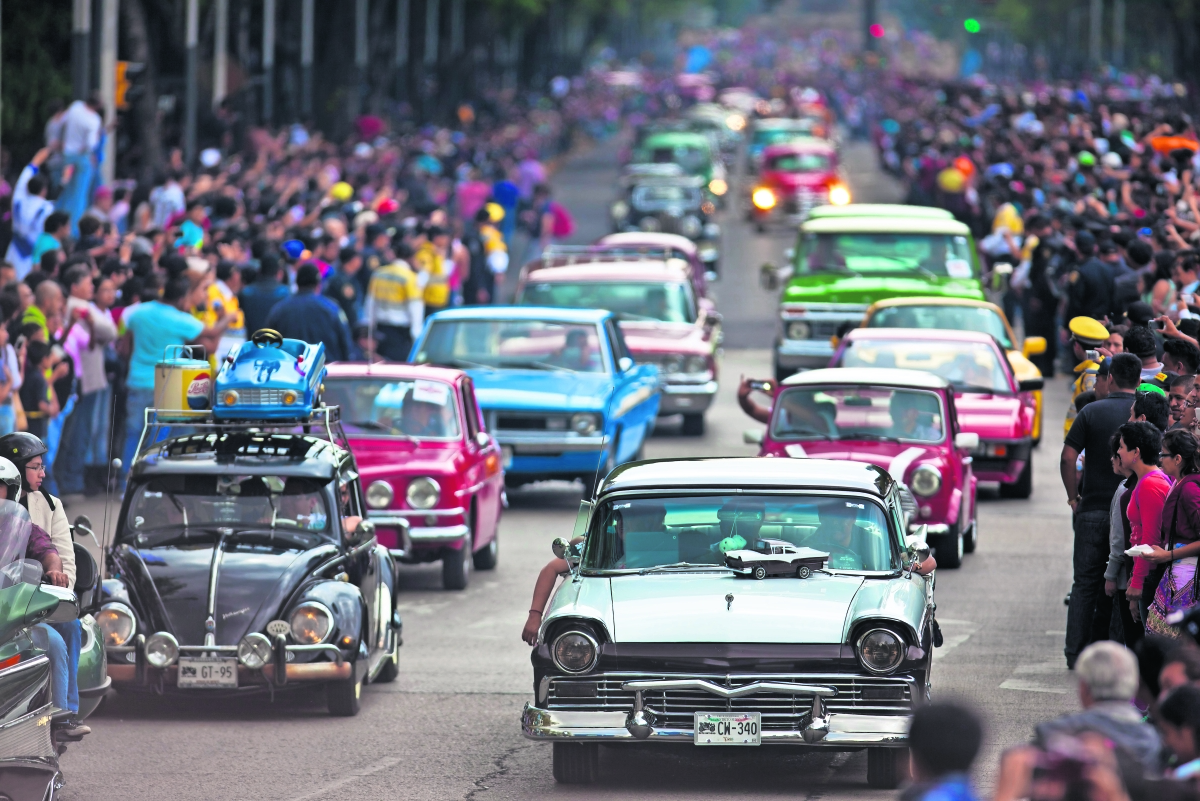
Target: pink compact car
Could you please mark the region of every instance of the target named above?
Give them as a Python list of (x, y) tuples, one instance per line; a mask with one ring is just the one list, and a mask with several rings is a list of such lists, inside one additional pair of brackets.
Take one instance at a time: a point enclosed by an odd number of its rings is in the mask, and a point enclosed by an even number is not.
[(499, 447), (485, 429), (470, 377), (461, 371), (420, 365), (335, 363), (329, 366), (323, 395), (327, 405), (340, 407), (341, 417), (366, 490), (368, 518), (376, 524), (378, 539), (400, 563), (442, 562), (443, 586), (448, 589), (465, 589), (472, 569), (487, 570), (496, 567), (498, 523), (505, 500), (502, 458)]
[(964, 554), (974, 550), (978, 537), (976, 517), (976, 483), (970, 454), (978, 445), (978, 436), (960, 430), (954, 390), (948, 381), (933, 374), (909, 370), (844, 368), (814, 370), (792, 375), (776, 388), (768, 429), (746, 431), (746, 442), (760, 444), (760, 457), (833, 459), (865, 462), (881, 467), (909, 489), (904, 505), (909, 518), (906, 522), (908, 532), (927, 525), (927, 535), (940, 567), (957, 568)]

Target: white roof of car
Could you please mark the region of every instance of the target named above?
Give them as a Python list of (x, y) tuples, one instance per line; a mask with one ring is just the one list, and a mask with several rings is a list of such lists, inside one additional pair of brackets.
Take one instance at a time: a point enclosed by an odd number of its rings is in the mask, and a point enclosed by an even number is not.
[(925, 371), (893, 368), (871, 368), (849, 367), (847, 368), (822, 368), (794, 374), (783, 380), (782, 386), (801, 386), (835, 384), (846, 385), (877, 385), (926, 389), (943, 389), (949, 386), (949, 382), (939, 376)]

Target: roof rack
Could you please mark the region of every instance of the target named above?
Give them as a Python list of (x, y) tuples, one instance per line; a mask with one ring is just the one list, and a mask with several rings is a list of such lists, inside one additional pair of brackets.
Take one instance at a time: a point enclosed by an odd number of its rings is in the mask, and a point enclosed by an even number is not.
[(309, 417), (296, 420), (216, 420), (209, 411), (186, 419), (179, 410), (145, 409), (145, 423), (134, 461), (157, 447), (163, 456), (176, 456), (188, 453), (216, 451), (219, 455), (303, 456), (311, 447), (311, 437), (323, 439), (344, 450), (350, 451), (349, 441), (341, 423), (340, 406), (322, 406), (314, 409)]

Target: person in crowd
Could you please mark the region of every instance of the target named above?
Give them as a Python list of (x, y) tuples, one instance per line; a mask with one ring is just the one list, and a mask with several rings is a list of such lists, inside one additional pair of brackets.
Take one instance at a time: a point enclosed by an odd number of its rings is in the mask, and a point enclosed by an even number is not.
[(1149, 383), (1141, 383), (1135, 394), (1135, 401), (1131, 409), (1129, 422), (1147, 422), (1153, 425), (1160, 431), (1166, 431), (1170, 421), (1169, 404), (1165, 391), (1157, 385)]
[(417, 246), (410, 262), (417, 273), (419, 282), (423, 285), (423, 296), (426, 314), (430, 315), (450, 305), (450, 279), (454, 264), (446, 256), (450, 241), (449, 232), (439, 226), (431, 226), (422, 232), (418, 232)]
[(407, 246), (402, 242), (395, 249), (397, 257), (394, 261), (376, 270), (369, 285), (364, 311), (364, 319), (369, 327), (383, 336), (377, 351), (367, 354), (371, 360), (376, 352), (388, 361), (403, 362), (408, 360), (415, 336), (419, 335), (424, 322), (425, 310), (424, 294), (419, 284), (418, 277), (403, 258), (407, 253)]
[(1174, 689), (1162, 700), (1158, 707), (1159, 726), (1164, 743), (1171, 753), (1174, 763), (1170, 771), (1171, 778), (1195, 783), (1200, 781), (1200, 688), (1193, 686), (1182, 686)]
[(1200, 349), (1193, 342), (1180, 338), (1166, 338), (1163, 343), (1162, 365), (1166, 371), (1178, 375), (1195, 376), (1200, 368)]
[(362, 267), (363, 259), (359, 252), (347, 247), (340, 250), (338, 254), (336, 270), (324, 284), (323, 294), (338, 305), (345, 316), (351, 331), (356, 328), (360, 316), (362, 291), (356, 276)]
[(1195, 376), (1189, 375), (1174, 375), (1168, 374), (1168, 402), (1171, 424), (1171, 428), (1181, 427), (1183, 418), (1187, 410), (1188, 397), (1195, 383)]
[(1138, 357), (1142, 362), (1141, 375), (1143, 380), (1152, 378), (1165, 369), (1163, 364), (1157, 359), (1157, 342), (1153, 333), (1150, 329), (1139, 325), (1133, 325), (1127, 331), (1124, 338), (1124, 351)]
[(43, 341), (33, 340), (27, 344), (24, 373), (25, 377), (20, 392), (21, 403), (28, 421), (28, 431), (39, 437), (45, 437), (51, 419), (58, 416), (60, 410), (57, 399), (46, 379), (51, 367), (53, 356), (50, 345)]
[(913, 714), (908, 741), (911, 758), (912, 784), (901, 792), (899, 801), (974, 801), (977, 797), (971, 786), (969, 773), (982, 744), (983, 729), (978, 715), (957, 704), (941, 702), (921, 705)]
[(1119, 435), (1112, 438), (1110, 460), (1113, 472), (1124, 479), (1114, 493), (1110, 509), (1109, 557), (1104, 576), (1104, 591), (1110, 602), (1098, 598), (1091, 639), (1097, 641), (1108, 638), (1113, 626), (1113, 610), (1120, 621), (1119, 640), (1132, 649), (1140, 641), (1144, 630), (1142, 626), (1132, 615), (1127, 599), (1127, 591), (1129, 576), (1128, 558), (1125, 553), (1131, 546), (1132, 531), (1128, 513), (1129, 498), (1137, 480), (1137, 473), (1123, 465), (1119, 452), (1121, 443)]
[(1156, 542), (1149, 543), (1151, 552), (1138, 559), (1149, 565), (1144, 582), (1147, 592), (1143, 595), (1148, 599), (1145, 623), (1147, 630), (1161, 635), (1178, 636), (1178, 630), (1167, 622), (1169, 614), (1189, 608), (1198, 602), (1196, 561), (1200, 550), (1200, 445), (1189, 431), (1175, 430), (1168, 433), (1163, 441), (1161, 456), (1163, 471), (1175, 482), (1163, 504), (1159, 535)]
[(1104, 574), (1108, 559), (1111, 526), (1110, 507), (1113, 495), (1121, 481), (1103, 458), (1085, 460), (1081, 490), (1076, 465), (1079, 455), (1086, 450), (1092, 454), (1109, 454), (1111, 439), (1128, 420), (1135, 398), (1133, 390), (1140, 384), (1140, 359), (1130, 354), (1120, 354), (1111, 358), (1111, 380), (1114, 386), (1108, 397), (1091, 402), (1079, 412), (1064, 443), (1060, 460), (1060, 474), (1073, 515), (1074, 533), (1073, 581), (1068, 611), (1067, 632), (1064, 650), (1068, 667), (1074, 667), (1077, 656), (1091, 640), (1096, 609), (1104, 590)]
[(50, 188), (48, 178), (39, 171), (51, 154), (50, 148), (41, 148), (22, 171), (13, 191), (11, 212), (12, 238), (5, 255), (5, 260), (14, 267), (16, 280), (23, 280), (37, 262), (34, 256), (36, 242), (44, 231), (46, 220), (54, 212), (54, 205), (47, 197)]
[[(1131, 494), (1127, 511), (1131, 526), (1131, 543), (1134, 548), (1143, 545), (1153, 547), (1161, 544), (1163, 507), (1171, 486), (1171, 479), (1159, 466), (1162, 443), (1162, 432), (1153, 425), (1144, 421), (1124, 424), (1118, 431), (1121, 443), (1118, 452), (1122, 467), (1137, 474), (1137, 482)], [(1154, 588), (1148, 580), (1151, 565), (1147, 559), (1136, 557), (1132, 568), (1128, 589), (1131, 614), (1145, 626), (1148, 600), (1153, 598)]]
[(69, 177), (56, 203), (57, 209), (68, 214), (72, 236), (78, 236), (78, 223), (91, 202), (97, 164), (96, 153), (104, 134), (103, 122), (100, 114), (103, 110), (103, 100), (98, 92), (93, 92), (84, 100), (76, 100), (69, 105), (63, 119), (61, 150)]
[(1082, 261), (1070, 275), (1068, 281), (1067, 318), (1087, 317), (1097, 320), (1116, 317), (1116, 288), (1113, 273), (1096, 255), (1096, 238), (1088, 231), (1080, 231), (1075, 238), (1075, 247)]
[(31, 260), (36, 264), (41, 264), (43, 255), (51, 251), (61, 251), (65, 254), (70, 232), (70, 219), (68, 214), (60, 210), (56, 210), (45, 217), (42, 232), (35, 241)]
[(1200, 648), (1195, 643), (1185, 640), (1171, 639), (1175, 646), (1166, 652), (1158, 675), (1159, 695), (1160, 699), (1175, 688), (1190, 685), (1200, 687)]
[(245, 330), (249, 336), (266, 326), (267, 319), (274, 307), (290, 295), (288, 287), (280, 282), (279, 278), (281, 265), (279, 257), (273, 253), (266, 253), (261, 257), (257, 281), (243, 288), (239, 296), (239, 304), (244, 317)]
[(40, 282), (34, 292), (34, 303), (26, 309), (22, 317), (22, 323), (27, 324), (35, 324), (41, 329), (43, 341), (49, 343), (52, 339), (49, 321), (58, 319), (61, 314), (64, 304), (63, 290), (57, 282), (52, 280)]
[(354, 345), (345, 315), (334, 301), (320, 294), (320, 274), (318, 266), (308, 261), (299, 267), (296, 278), (297, 293), (274, 306), (266, 322), (266, 327), (278, 331), (282, 336), (313, 343), (320, 342), (325, 343), (327, 362), (347, 361), (353, 357)]
[(1087, 317), (1076, 317), (1069, 322), (1072, 353), (1076, 364), (1074, 368), (1075, 380), (1072, 386), (1072, 404), (1068, 405), (1064, 433), (1069, 432), (1077, 413), (1073, 403), (1076, 397), (1095, 388), (1096, 374), (1100, 361), (1099, 349), (1106, 344), (1109, 334), (1108, 329), (1097, 320)]

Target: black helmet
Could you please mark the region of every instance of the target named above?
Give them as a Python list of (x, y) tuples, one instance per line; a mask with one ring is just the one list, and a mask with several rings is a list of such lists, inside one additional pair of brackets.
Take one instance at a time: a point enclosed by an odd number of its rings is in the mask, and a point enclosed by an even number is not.
[(0, 457), (4, 457), (20, 466), (37, 456), (47, 453), (48, 449), (44, 442), (36, 436), (27, 432), (14, 432), (0, 437)]

